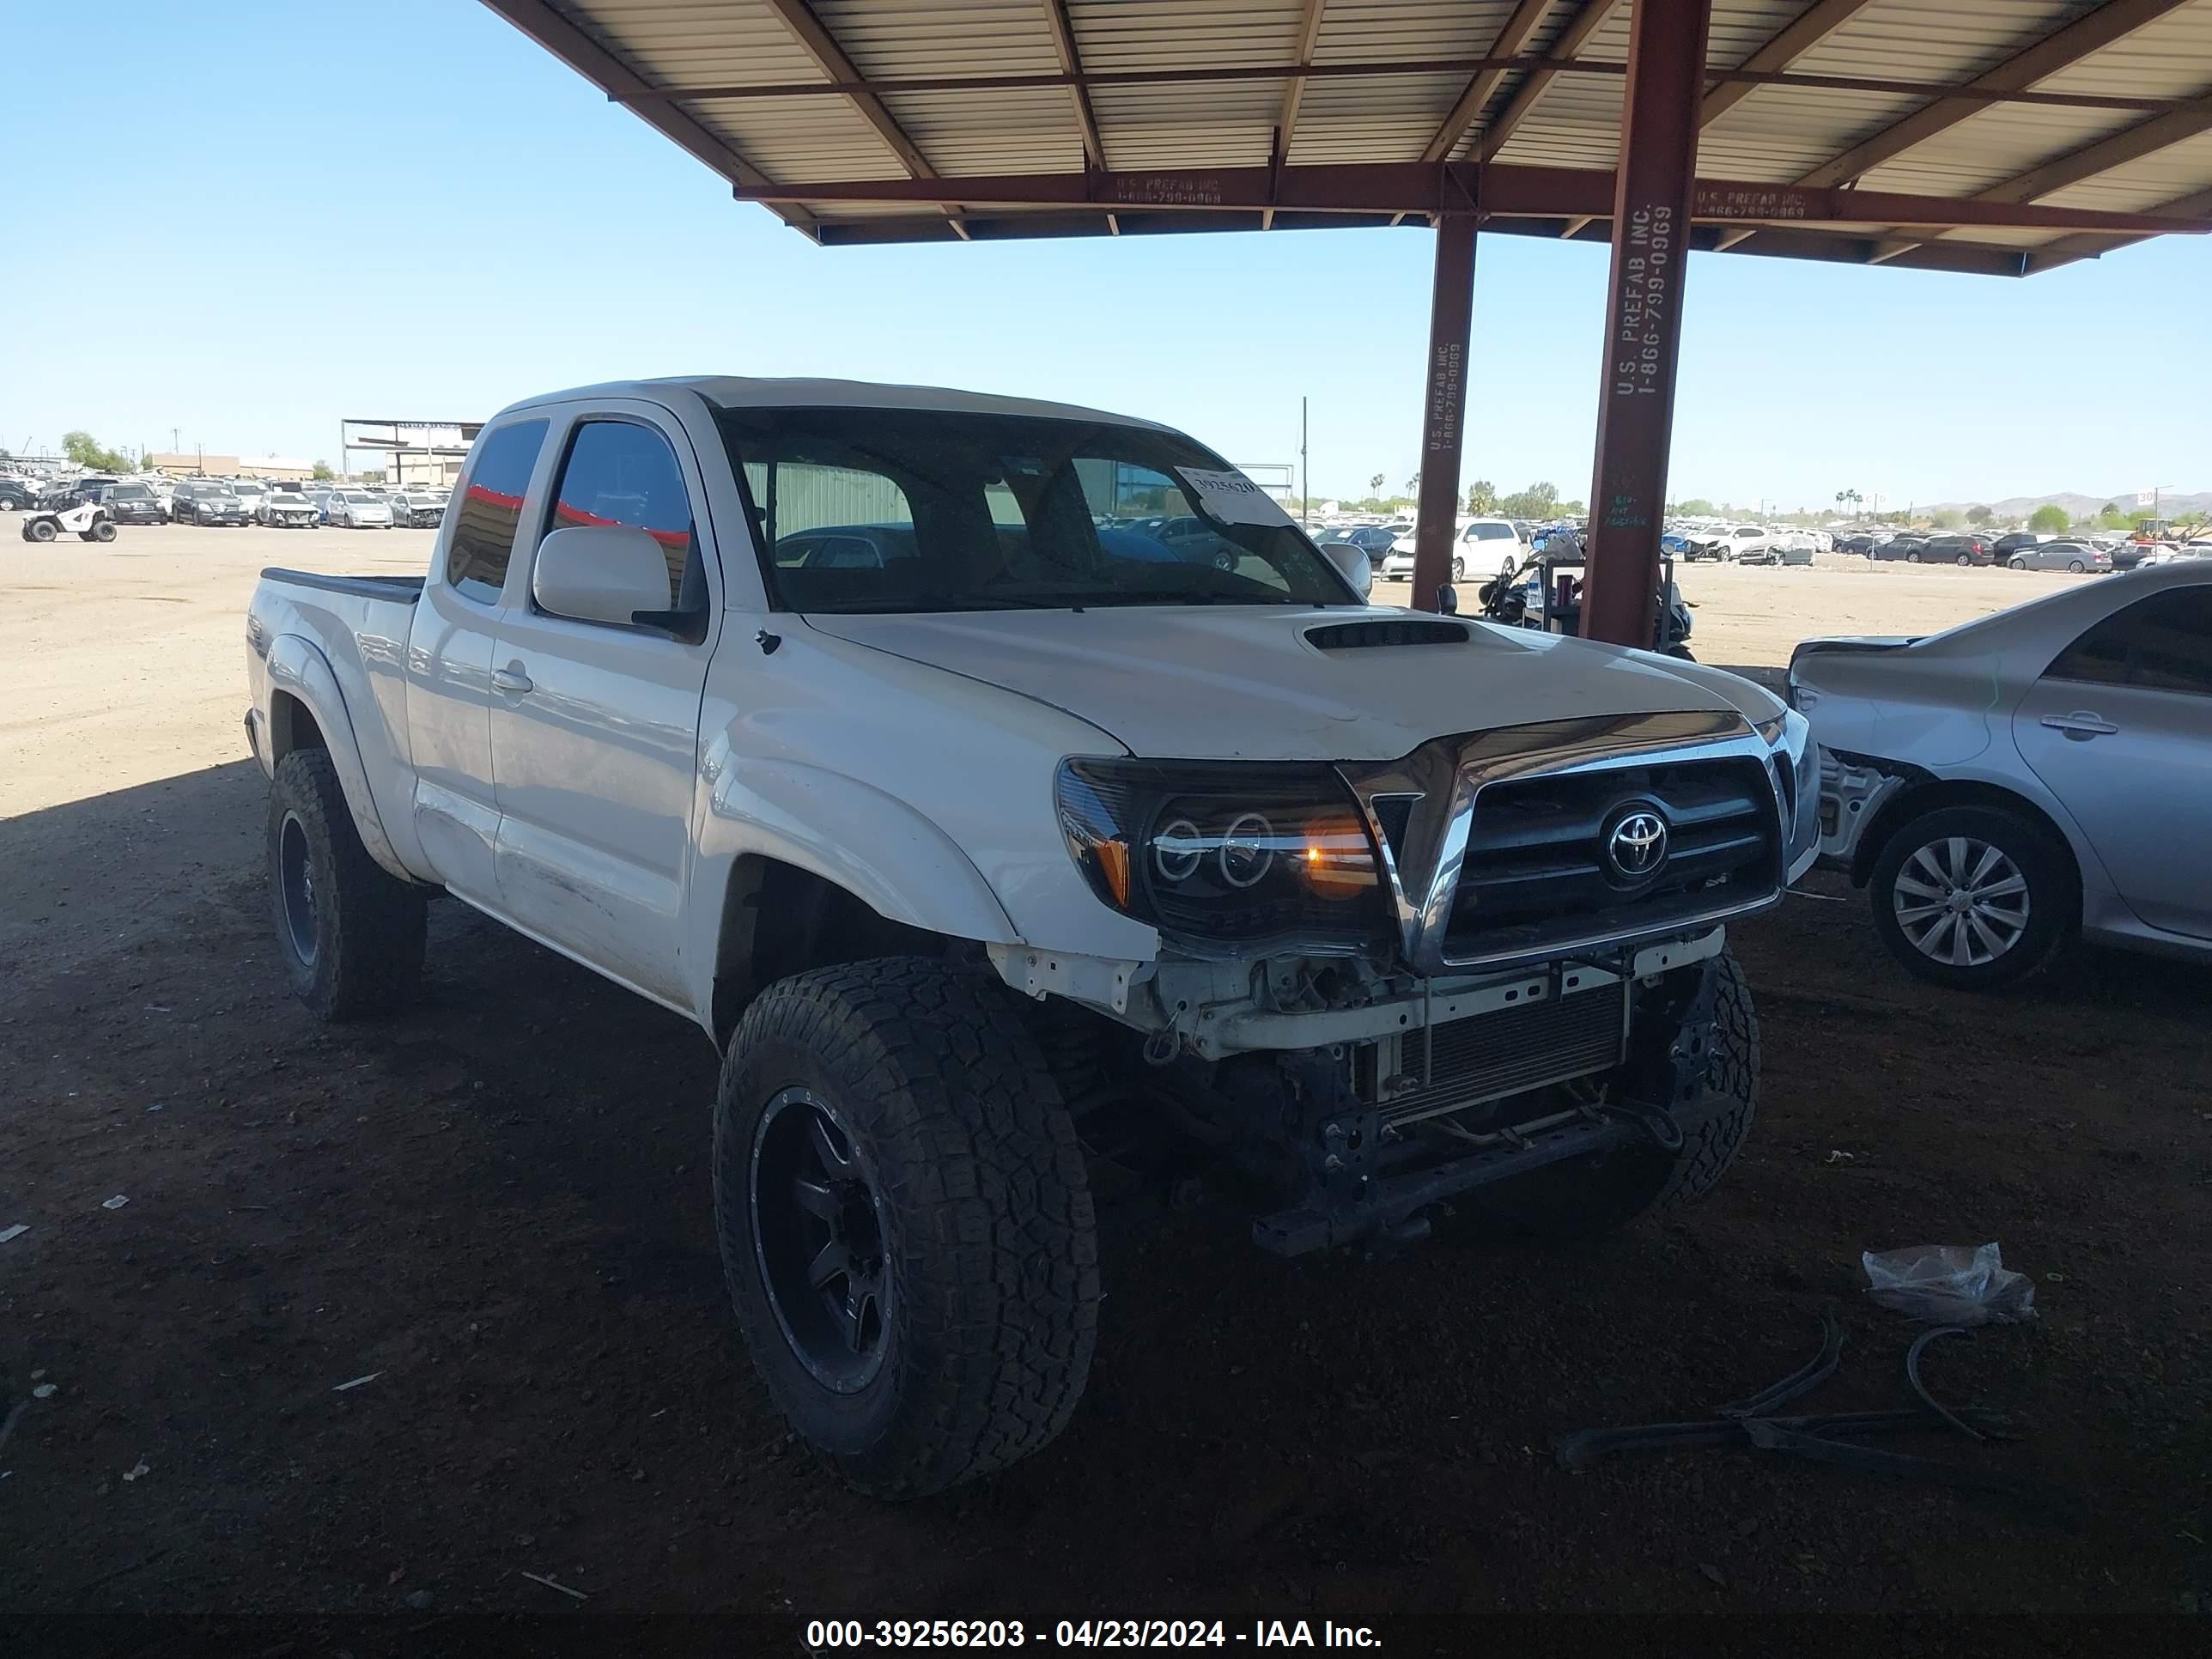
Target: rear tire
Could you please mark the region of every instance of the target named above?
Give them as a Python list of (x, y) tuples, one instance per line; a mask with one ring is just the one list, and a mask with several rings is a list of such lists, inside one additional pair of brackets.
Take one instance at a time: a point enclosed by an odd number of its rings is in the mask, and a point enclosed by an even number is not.
[(1684, 1136), (1680, 1146), (1669, 1151), (1646, 1139), (1546, 1168), (1474, 1193), (1469, 1206), (1490, 1225), (1562, 1241), (1613, 1231), (1648, 1211), (1671, 1209), (1704, 1196), (1717, 1182), (1747, 1139), (1757, 1112), (1760, 1063), (1759, 1021), (1749, 987), (1733, 953), (1724, 951), (1716, 961), (1715, 1017), (1703, 1094), (1674, 1114)]
[(1906, 553), (1905, 562), (1915, 564), (1922, 562), (1922, 556), (1917, 551)]
[(747, 1010), (726, 1049), (714, 1115), (715, 1219), (724, 1268), (744, 1336), (766, 1390), (796, 1431), (848, 1484), (878, 1498), (915, 1498), (1002, 1469), (1045, 1446), (1065, 1427), (1082, 1393), (1095, 1347), (1100, 1285), (1094, 1213), (1080, 1146), (1049, 1071), (1009, 992), (981, 971), (933, 960), (891, 958), (816, 970), (771, 984)]
[(410, 1000), (418, 989), (425, 949), (427, 908), (425, 890), (400, 881), (374, 862), (362, 844), (330, 757), (322, 750), (296, 750), (277, 765), (267, 817), (267, 848), (272, 906), (281, 957), (295, 995), (320, 1019), (338, 1020), (388, 1010)]
[(1963, 568), (1972, 567), (1972, 560), (1970, 555), (1961, 554), (1954, 560), (1957, 566)]
[(2068, 568), (2070, 574), (2083, 574), (2086, 569), (2086, 566), (2081, 561), (2075, 560), (2069, 562)]
[[(1903, 824), (1888, 837), (1873, 866), (1869, 890), (1876, 931), (1899, 963), (1921, 980), (1952, 989), (1988, 992), (2019, 981), (2046, 967), (2071, 928), (2080, 908), (2079, 880), (2069, 849), (2024, 815), (1999, 807), (1963, 806), (1936, 809)], [(1951, 911), (1953, 890), (1967, 892), (1967, 909)], [(1984, 854), (1992, 850), (1996, 859), (1983, 871)]]

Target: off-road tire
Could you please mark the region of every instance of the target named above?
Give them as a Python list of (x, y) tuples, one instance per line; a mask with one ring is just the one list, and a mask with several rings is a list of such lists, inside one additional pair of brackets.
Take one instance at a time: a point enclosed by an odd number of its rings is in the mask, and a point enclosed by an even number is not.
[[(425, 951), (428, 894), (393, 877), (374, 861), (362, 844), (330, 757), (321, 749), (302, 749), (285, 756), (276, 768), (267, 816), (267, 850), (272, 908), (280, 957), (295, 994), (319, 1018), (336, 1021), (386, 1012), (410, 1002), (418, 992)], [(313, 882), (312, 955), (303, 955), (294, 941), (283, 872), (289, 825), (301, 834)]]
[[(747, 1009), (727, 1047), (716, 1102), (713, 1150), (716, 1224), (724, 1269), (744, 1336), (767, 1392), (799, 1435), (848, 1484), (879, 1498), (912, 1498), (999, 1471), (1042, 1448), (1064, 1429), (1081, 1396), (1095, 1348), (1101, 1291), (1094, 1212), (1081, 1148), (1051, 1073), (1011, 994), (983, 969), (935, 960), (892, 957), (811, 971), (769, 985)], [(762, 1121), (775, 1099), (799, 1087), (830, 1103), (877, 1193), (891, 1297), (878, 1369), (857, 1391), (840, 1393), (818, 1379), (797, 1352), (769, 1289), (754, 1226), (752, 1171)]]
[(1747, 1140), (1757, 1113), (1760, 1060), (1759, 1021), (1748, 984), (1733, 953), (1724, 951), (1715, 963), (1714, 1020), (1704, 1092), (1674, 1114), (1683, 1134), (1680, 1147), (1669, 1151), (1644, 1139), (1477, 1190), (1470, 1207), (1488, 1227), (1528, 1233), (1560, 1241), (1614, 1231), (1647, 1212), (1668, 1212), (1702, 1197), (1716, 1185)]
[[(1940, 808), (1923, 814), (1893, 830), (1874, 861), (1868, 884), (1874, 924), (1886, 947), (1907, 970), (1923, 981), (1948, 989), (1982, 992), (1998, 990), (2030, 977), (2045, 969), (2072, 933), (2080, 910), (2080, 878), (2070, 850), (2026, 816), (1998, 806), (1968, 805)], [(2016, 944), (1988, 964), (1960, 966), (1932, 960), (1906, 937), (1894, 914), (1894, 883), (1913, 853), (1937, 840), (1955, 836), (1978, 840), (2000, 848), (2027, 881), (2028, 921)]]
[(55, 526), (51, 520), (38, 520), (31, 522), (27, 527), (28, 538), (35, 543), (51, 543), (56, 539), (58, 532)]

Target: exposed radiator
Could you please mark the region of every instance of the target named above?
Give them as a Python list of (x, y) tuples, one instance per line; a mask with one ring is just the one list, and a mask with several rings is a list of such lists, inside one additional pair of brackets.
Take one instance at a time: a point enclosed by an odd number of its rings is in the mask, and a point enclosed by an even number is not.
[[(1382, 1107), (1389, 1122), (1401, 1123), (1455, 1110), (1611, 1067), (1625, 1057), (1629, 984), (1623, 981), (1437, 1025), (1427, 1059), (1429, 1080), (1388, 1097)], [(1383, 1082), (1396, 1075), (1419, 1079), (1424, 1076), (1424, 1033), (1413, 1030), (1381, 1043), (1376, 1077)]]

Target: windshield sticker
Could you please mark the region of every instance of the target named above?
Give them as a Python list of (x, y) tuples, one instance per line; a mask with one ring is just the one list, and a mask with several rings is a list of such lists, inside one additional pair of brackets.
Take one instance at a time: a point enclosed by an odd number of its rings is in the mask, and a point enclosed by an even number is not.
[(1211, 516), (1224, 524), (1288, 527), (1292, 521), (1282, 507), (1248, 477), (1236, 471), (1212, 471), (1178, 466), (1175, 470), (1191, 493), (1192, 501)]

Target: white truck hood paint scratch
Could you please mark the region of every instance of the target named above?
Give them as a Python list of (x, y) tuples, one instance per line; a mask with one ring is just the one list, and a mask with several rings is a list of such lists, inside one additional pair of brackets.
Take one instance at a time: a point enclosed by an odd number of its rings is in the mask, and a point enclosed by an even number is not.
[(1403, 611), (1291, 607), (1130, 607), (1070, 611), (1023, 611), (916, 615), (811, 615), (806, 621), (820, 632), (1030, 696), (1109, 732), (1136, 754), (1163, 758), (1382, 760), (1399, 757), (1433, 736), (1591, 715), (1734, 708), (1757, 720), (1781, 707), (1748, 681), (1616, 647), (1473, 623), (1468, 643), (1322, 652), (1304, 639), (1306, 630), (1324, 624), (1404, 618)]

